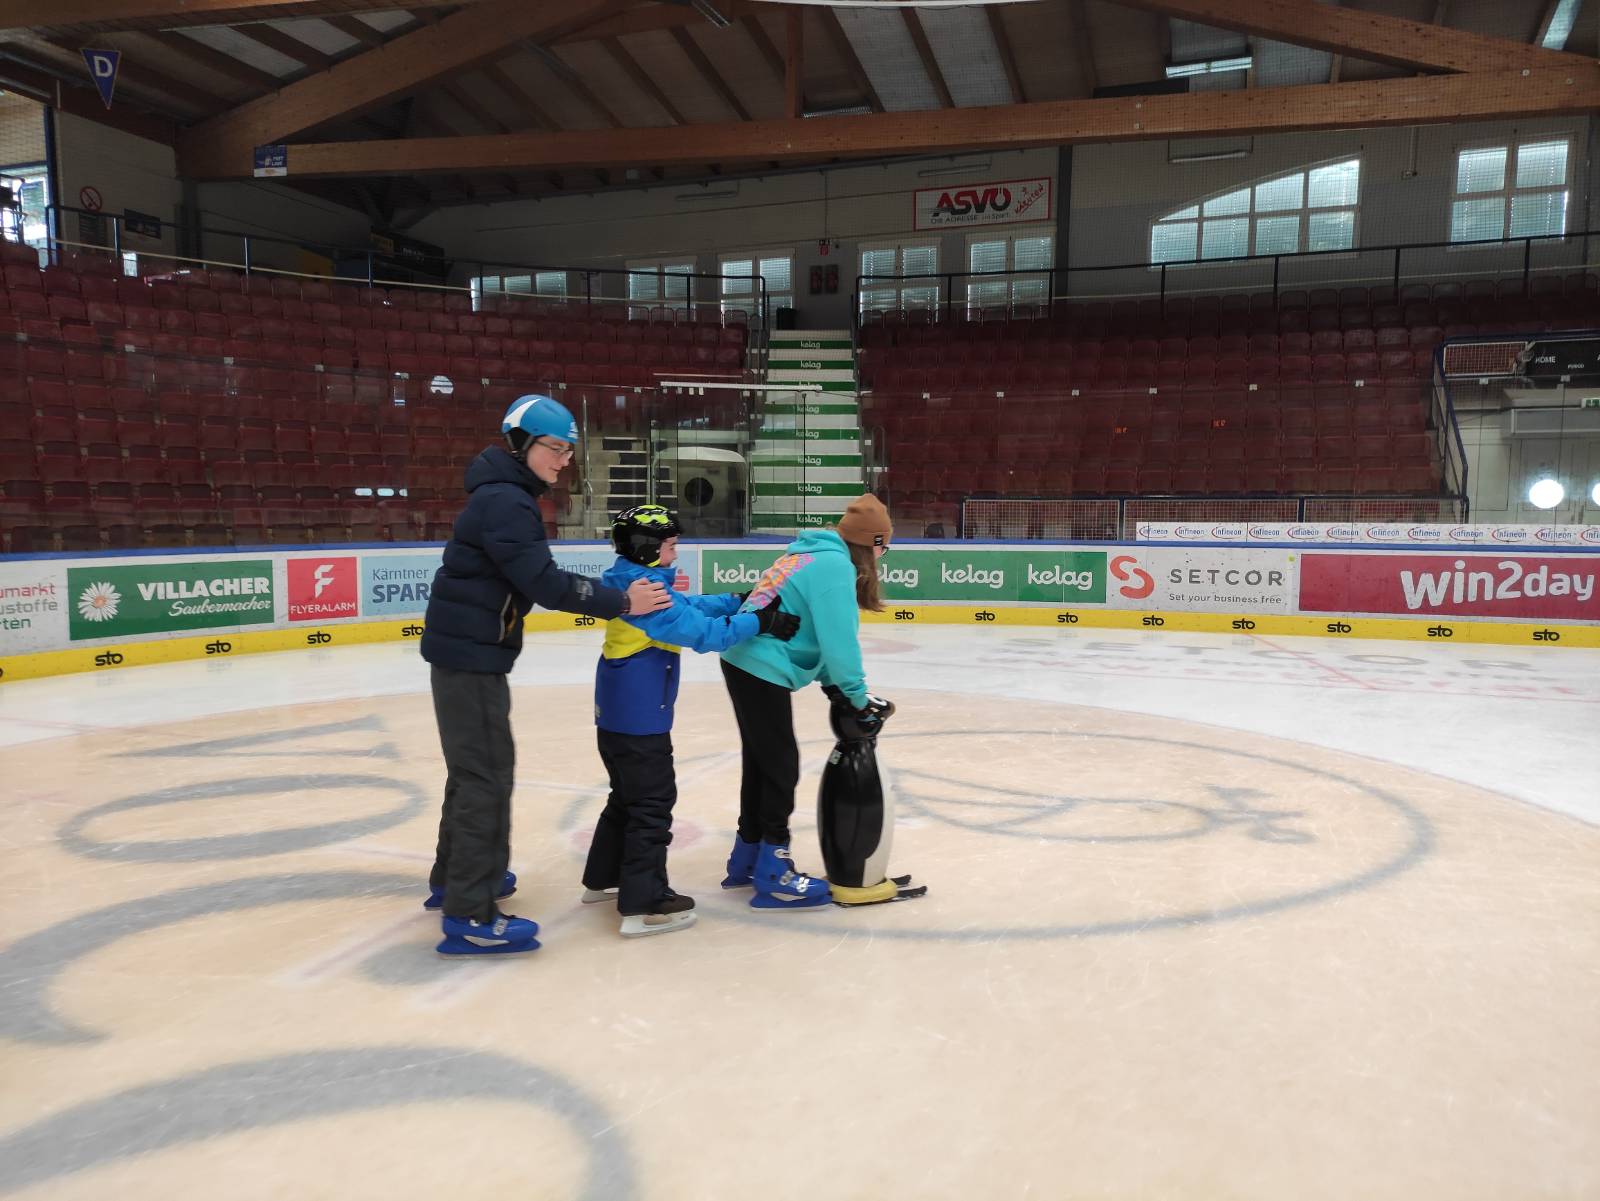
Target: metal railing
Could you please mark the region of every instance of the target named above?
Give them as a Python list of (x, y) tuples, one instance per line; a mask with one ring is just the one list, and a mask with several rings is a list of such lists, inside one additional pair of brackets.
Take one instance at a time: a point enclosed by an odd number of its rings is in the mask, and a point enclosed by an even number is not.
[[(1286, 290), (1381, 283), (1397, 290), (1407, 281), (1436, 281), (1449, 275), (1465, 279), (1518, 277), (1525, 292), (1533, 276), (1542, 272), (1563, 272), (1593, 267), (1592, 241), (1600, 229), (1517, 238), (1401, 243), (1334, 250), (1207, 258), (1158, 263), (1145, 262), (1016, 271), (940, 272), (906, 275), (857, 275), (852, 296), (852, 325), (859, 327), (866, 312), (928, 309), (934, 319), (977, 311), (1004, 310), (1013, 316), (1044, 316), (1058, 303), (1149, 299), (1159, 301), (1164, 312), (1169, 300), (1187, 296), (1269, 292), (1276, 299)], [(1449, 273), (1423, 263), (1408, 271), (1406, 259), (1425, 253), (1485, 252), (1498, 249), (1515, 255), (1513, 265), (1476, 265)], [(939, 293), (935, 304), (864, 309), (863, 294), (870, 291), (898, 291), (921, 279)], [(1039, 297), (1005, 304), (972, 303), (956, 289), (987, 280), (1010, 285), (1036, 285), (1026, 289)], [(1145, 285), (1098, 289), (1076, 286), (1079, 281), (1136, 272), (1131, 282)], [(1253, 279), (1217, 281), (1208, 268), (1239, 268), (1242, 264), (1257, 268)], [(1535, 264), (1535, 246), (1567, 249), (1562, 262)], [(1335, 268), (1314, 278), (1286, 279), (1298, 268), (1324, 267)], [(1358, 266), (1362, 261), (1382, 263), (1382, 271)]]
[[(526, 276), (533, 280), (540, 273), (565, 273), (567, 286), (560, 295), (542, 296), (532, 292), (503, 293), (523, 299), (589, 308), (621, 304), (633, 309), (684, 309), (696, 320), (709, 310), (720, 316), (733, 306), (748, 313), (748, 324), (764, 338), (770, 315), (765, 280), (758, 274), (740, 277), (706, 273), (664, 274), (624, 269), (464, 260), (427, 256), (413, 257), (372, 247), (353, 248), (307, 239), (292, 239), (203, 226), (192, 228), (157, 219), (158, 240), (170, 232), (181, 240), (190, 233), (198, 235), (202, 244), (186, 254), (145, 249), (139, 234), (129, 234), (125, 215), (54, 204), (46, 209), (53, 260), (65, 249), (110, 253), (120, 262), (126, 253), (171, 262), (175, 268), (223, 266), (249, 274), (312, 275), (259, 263), (263, 246), (316, 253), (334, 263), (333, 275), (315, 277), (373, 287), (420, 287), (469, 292), (473, 282), (487, 277)], [(635, 300), (631, 280), (647, 276), (660, 281), (684, 281), (684, 295)], [(62, 220), (67, 214), (105, 223), (106, 241), (96, 242), (67, 236)], [(207, 238), (237, 240), (239, 253), (236, 260), (209, 256), (204, 245)], [(426, 283), (383, 274), (388, 264), (404, 263), (431, 277)], [(751, 291), (737, 294), (737, 306), (724, 293), (724, 280), (748, 281)], [(451, 278), (467, 282), (450, 284)]]

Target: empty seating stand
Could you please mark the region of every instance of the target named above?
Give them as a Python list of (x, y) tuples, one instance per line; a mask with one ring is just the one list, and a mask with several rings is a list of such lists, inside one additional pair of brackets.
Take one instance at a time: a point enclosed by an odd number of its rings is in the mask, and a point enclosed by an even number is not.
[(869, 315), (859, 331), (861, 385), (869, 391), (864, 420), (887, 436), (890, 490), (898, 511), (951, 525), (960, 499), (986, 495), (1094, 497), (1126, 495), (1263, 496), (1322, 494), (1385, 496), (1438, 494), (1437, 430), (1428, 428), (1428, 390), (1435, 349), (1447, 337), (1588, 327), (1600, 320), (1600, 298), (1593, 275), (1536, 278), (1525, 292), (1488, 283), (1411, 285), (1399, 291), (1358, 287), (1244, 296), (1065, 304), (1052, 313), (1020, 318), (986, 311), (975, 320), (936, 321), (928, 310)]
[[(630, 427), (638, 408), (613, 400), (668, 375), (742, 379), (748, 336), (743, 321), (691, 322), (683, 312), (491, 297), (476, 311), (465, 293), (359, 287), (344, 282), (196, 270), (131, 279), (110, 259), (87, 255), (41, 270), (34, 250), (0, 241), (0, 523), (7, 552), (194, 544), (440, 539), (463, 500), (463, 467), (492, 439), (505, 405), (526, 391), (555, 389), (602, 430)], [(571, 505), (565, 492), (545, 498), (550, 527)]]

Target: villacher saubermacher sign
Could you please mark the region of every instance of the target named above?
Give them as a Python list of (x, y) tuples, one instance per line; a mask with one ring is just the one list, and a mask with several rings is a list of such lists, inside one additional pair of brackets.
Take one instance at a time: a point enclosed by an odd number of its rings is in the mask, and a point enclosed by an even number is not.
[(953, 184), (942, 187), (918, 190), (914, 194), (914, 229), (919, 230), (971, 227), (1010, 223), (1046, 221), (1051, 218), (1052, 182), (1048, 177), (1023, 180)]

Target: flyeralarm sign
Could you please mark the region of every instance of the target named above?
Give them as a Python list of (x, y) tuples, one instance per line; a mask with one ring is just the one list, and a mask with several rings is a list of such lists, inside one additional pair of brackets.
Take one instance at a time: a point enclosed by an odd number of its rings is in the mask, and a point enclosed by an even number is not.
[(1052, 180), (1048, 178), (1035, 179), (953, 184), (942, 187), (918, 190), (914, 195), (914, 229), (920, 231), (1051, 220)]

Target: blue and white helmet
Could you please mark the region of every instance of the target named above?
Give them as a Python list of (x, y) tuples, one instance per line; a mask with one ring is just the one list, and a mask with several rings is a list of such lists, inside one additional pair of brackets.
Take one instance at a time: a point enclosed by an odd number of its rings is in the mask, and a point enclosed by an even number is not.
[(558, 438), (575, 445), (579, 439), (579, 431), (574, 417), (566, 407), (552, 398), (537, 394), (528, 394), (517, 399), (508, 409), (502, 420), (502, 435), (514, 453), (521, 454), (532, 441), (540, 437)]

